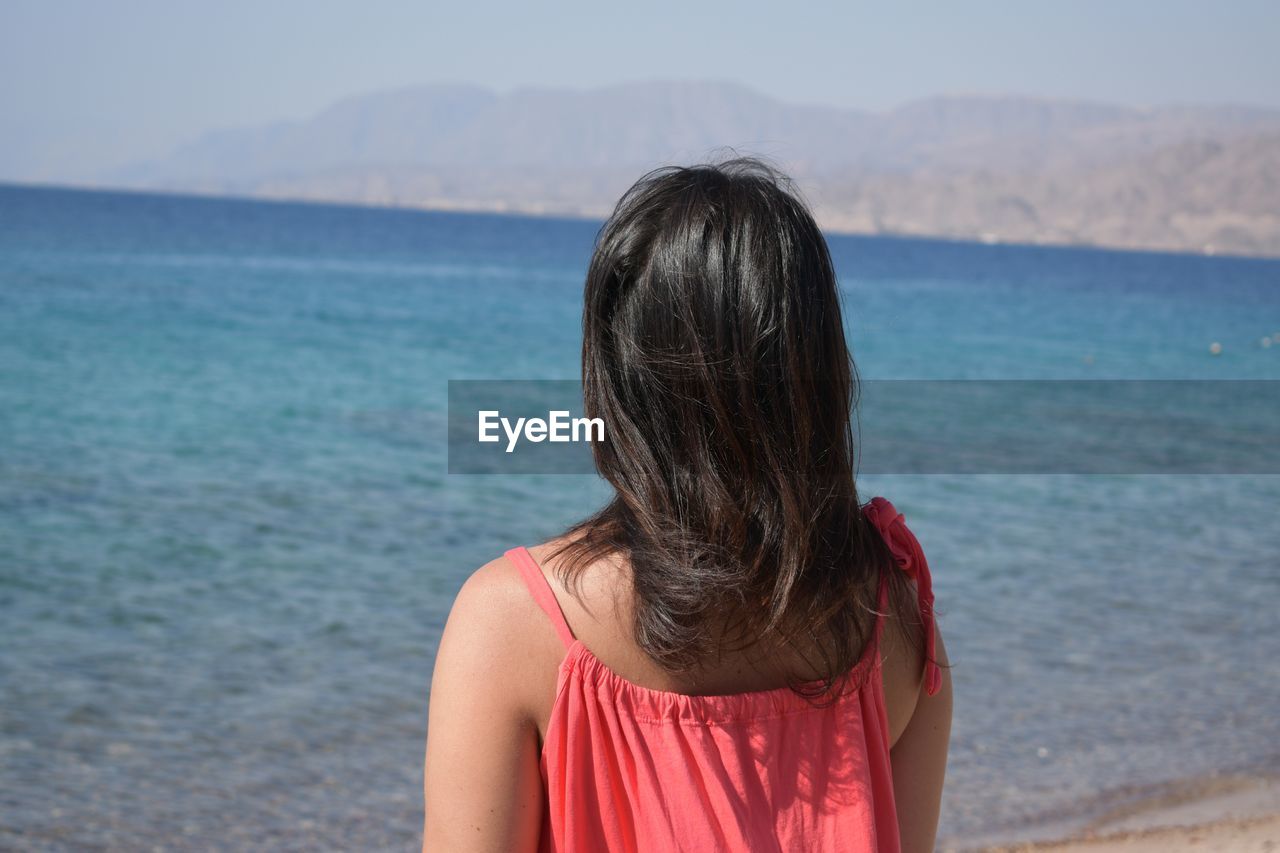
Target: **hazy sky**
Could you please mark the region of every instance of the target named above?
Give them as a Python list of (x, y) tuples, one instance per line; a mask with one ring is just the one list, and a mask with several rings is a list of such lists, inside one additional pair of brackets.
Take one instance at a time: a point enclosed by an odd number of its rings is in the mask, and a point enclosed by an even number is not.
[(340, 97), (385, 88), (440, 81), (474, 82), (503, 91), (529, 85), (583, 87), (657, 78), (710, 78), (736, 81), (785, 100), (879, 109), (937, 93), (1016, 93), (1084, 98), (1124, 103), (1233, 102), (1280, 107), (1280, 1), (1039, 2), (891, 3), (834, 2), (827, 4), (647, 0), (626, 5), (598, 2), (423, 2), (295, 0), (118, 0), (0, 0), (0, 177), (81, 173), (160, 153), (209, 129), (310, 115)]

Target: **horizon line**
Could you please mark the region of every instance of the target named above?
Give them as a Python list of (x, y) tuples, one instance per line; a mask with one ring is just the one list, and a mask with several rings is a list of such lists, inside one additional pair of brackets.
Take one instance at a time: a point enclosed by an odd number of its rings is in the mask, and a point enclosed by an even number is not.
[[(153, 197), (183, 200), (333, 208), (353, 210), (429, 214), (469, 215), (603, 224), (608, 217), (561, 210), (502, 209), (496, 206), (467, 206), (388, 204), (347, 200), (264, 196), (227, 192), (101, 185), (96, 184), (29, 181), (0, 177), (0, 191), (16, 189), (56, 192)], [(824, 236), (947, 244), (992, 249), (1035, 249), (1123, 254), (1158, 255), (1180, 258), (1193, 258), (1272, 263), (1280, 262), (1280, 254), (1243, 254), (1224, 251), (1133, 247), (1084, 242), (1074, 243), (1047, 241), (1040, 242), (941, 235), (885, 231), (853, 231), (827, 227), (818, 222)]]

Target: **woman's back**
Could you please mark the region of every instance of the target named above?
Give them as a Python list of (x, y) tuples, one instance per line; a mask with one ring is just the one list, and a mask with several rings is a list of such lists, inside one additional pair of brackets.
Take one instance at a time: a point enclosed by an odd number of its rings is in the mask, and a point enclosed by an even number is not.
[[(623, 564), (601, 563), (585, 574), (579, 596), (570, 595), (538, 558), (553, 562), (557, 542), (531, 549), (514, 548), (505, 555), (545, 617), (542, 634), (553, 634), (556, 678), (554, 696), (537, 709), (540, 775), (547, 800), (539, 839), (541, 850), (847, 850), (892, 851), (901, 849), (889, 750), (913, 709), (904, 705), (920, 690), (921, 662), (906, 644), (882, 641), (889, 584), (876, 579), (877, 618), (872, 638), (848, 678), (848, 685), (832, 700), (817, 704), (787, 685), (807, 670), (790, 655), (737, 653), (691, 678), (677, 678), (651, 663), (629, 638), (628, 582)], [(873, 501), (886, 536), (915, 545), (904, 525), (889, 529), (897, 514), (886, 500)], [(928, 589), (928, 567), (921, 561), (911, 574)], [(896, 732), (886, 702), (885, 684), (893, 699)], [(542, 652), (536, 669), (546, 674), (550, 662)], [(931, 602), (922, 601), (924, 622), (931, 618)]]

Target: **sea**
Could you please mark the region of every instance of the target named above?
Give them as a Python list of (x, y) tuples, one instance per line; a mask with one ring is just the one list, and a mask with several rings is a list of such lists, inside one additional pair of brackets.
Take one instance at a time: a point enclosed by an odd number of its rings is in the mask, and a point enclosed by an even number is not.
[[(433, 655), (455, 592), (472, 571), (514, 545), (550, 537), (604, 502), (609, 490), (594, 476), (448, 474), (444, 423), (449, 379), (577, 379), (582, 282), (599, 221), (3, 186), (0, 197), (0, 848), (30, 850), (410, 850), (420, 845), (422, 766)], [(1177, 781), (1280, 768), (1280, 476), (1192, 473), (1154, 474), (890, 474), (860, 477), (861, 494), (888, 496), (905, 515), (929, 557), (954, 680), (955, 716), (940, 832), (944, 849), (1073, 832), (1106, 810)], [(830, 235), (854, 358), (863, 379), (1280, 379), (1280, 260)]]

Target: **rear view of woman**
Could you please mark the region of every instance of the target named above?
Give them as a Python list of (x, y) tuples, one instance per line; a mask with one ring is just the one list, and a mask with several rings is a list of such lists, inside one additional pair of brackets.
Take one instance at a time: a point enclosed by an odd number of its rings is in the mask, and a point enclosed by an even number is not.
[(656, 171), (629, 189), (599, 235), (585, 284), (583, 371), (586, 415), (604, 419), (606, 442), (594, 445), (597, 469), (616, 491), (608, 506), (549, 543), (512, 550), (475, 572), (460, 591), (441, 641), (431, 691), (425, 775), (426, 851), (929, 851), (936, 834), (951, 718), (951, 687), (924, 553), (899, 512), (883, 497), (862, 502), (855, 487), (851, 412), (857, 380), (845, 339), (834, 272), (824, 238), (784, 177), (752, 159)]

